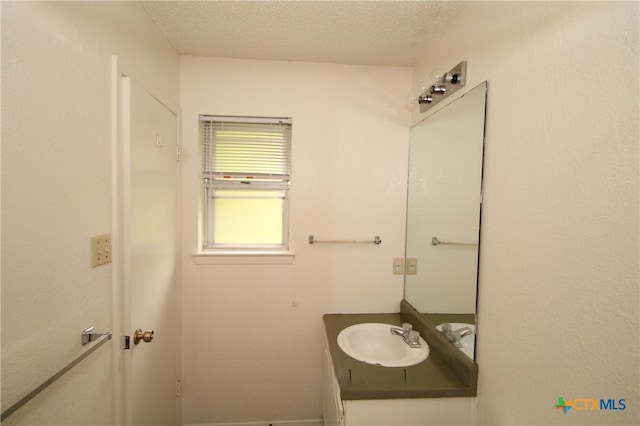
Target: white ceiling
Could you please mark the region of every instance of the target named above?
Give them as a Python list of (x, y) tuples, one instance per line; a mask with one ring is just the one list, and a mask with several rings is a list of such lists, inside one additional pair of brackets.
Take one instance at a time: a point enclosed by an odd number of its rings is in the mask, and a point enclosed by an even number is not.
[(141, 2), (144, 8), (181, 55), (190, 55), (269, 60), (285, 60), (366, 65), (413, 66), (430, 44), (436, 42), (439, 34), (461, 11), (466, 2), (446, 1), (354, 1), (246, 1), (231, 1), (155, 1)]

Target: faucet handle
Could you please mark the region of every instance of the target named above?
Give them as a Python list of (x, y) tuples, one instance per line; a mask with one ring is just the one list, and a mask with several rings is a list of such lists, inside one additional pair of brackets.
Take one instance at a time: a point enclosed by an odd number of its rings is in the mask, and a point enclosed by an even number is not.
[(405, 334), (406, 335), (407, 335), (411, 332), (412, 328), (412, 324), (408, 323), (403, 323), (402, 326), (403, 330)]
[(409, 332), (406, 340), (410, 347), (413, 348), (418, 348), (422, 347), (421, 343), (420, 342), (420, 335), (418, 331), (413, 330), (409, 331)]

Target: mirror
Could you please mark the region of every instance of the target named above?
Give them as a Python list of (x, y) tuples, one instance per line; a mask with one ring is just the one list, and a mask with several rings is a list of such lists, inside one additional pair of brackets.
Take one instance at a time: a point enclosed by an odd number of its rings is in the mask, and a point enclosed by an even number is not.
[(484, 82), (414, 126), (410, 133), (406, 250), (405, 299), (429, 321), (436, 326), (443, 323), (456, 323), (475, 324), (480, 225), (481, 191), (487, 82)]

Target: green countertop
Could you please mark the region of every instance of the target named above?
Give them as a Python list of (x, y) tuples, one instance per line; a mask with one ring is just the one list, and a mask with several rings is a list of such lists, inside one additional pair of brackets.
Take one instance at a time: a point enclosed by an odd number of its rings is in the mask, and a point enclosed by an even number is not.
[[(341, 394), (343, 400), (456, 397), (476, 396), (475, 380), (471, 387), (456, 372), (446, 352), (441, 352), (437, 349), (441, 343), (434, 339), (430, 340), (430, 333), (420, 333), (429, 345), (430, 355), (426, 360), (416, 365), (405, 367), (385, 367), (367, 364), (352, 358), (342, 351), (337, 344), (337, 335), (345, 328), (354, 324), (370, 322), (401, 326), (404, 317), (399, 312), (390, 314), (327, 314), (323, 317), (328, 345)], [(420, 325), (412, 323), (414, 327), (420, 331)]]

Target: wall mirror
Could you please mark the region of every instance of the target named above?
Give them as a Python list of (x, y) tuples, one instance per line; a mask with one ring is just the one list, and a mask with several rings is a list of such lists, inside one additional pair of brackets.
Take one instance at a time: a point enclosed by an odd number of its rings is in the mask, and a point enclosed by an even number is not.
[[(406, 247), (405, 299), (429, 321), (435, 325), (446, 323), (458, 323), (475, 325), (480, 226), (481, 192), (487, 83), (484, 82), (411, 128), (410, 137)], [(470, 350), (465, 352), (473, 359), (475, 337)]]

